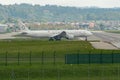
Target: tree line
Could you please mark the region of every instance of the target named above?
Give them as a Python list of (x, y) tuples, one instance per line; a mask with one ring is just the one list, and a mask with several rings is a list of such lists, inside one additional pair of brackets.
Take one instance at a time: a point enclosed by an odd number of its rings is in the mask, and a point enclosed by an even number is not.
[(16, 4), (12, 5), (0, 5), (0, 22), (14, 22), (18, 19), (20, 19), (26, 21), (30, 21), (47, 22), (53, 22), (57, 21), (64, 22), (83, 21), (96, 20), (120, 20), (120, 8), (103, 8), (91, 7), (87, 8), (83, 7), (85, 8), (70, 7), (66, 7), (54, 5), (47, 5), (43, 6), (39, 5), (21, 4)]

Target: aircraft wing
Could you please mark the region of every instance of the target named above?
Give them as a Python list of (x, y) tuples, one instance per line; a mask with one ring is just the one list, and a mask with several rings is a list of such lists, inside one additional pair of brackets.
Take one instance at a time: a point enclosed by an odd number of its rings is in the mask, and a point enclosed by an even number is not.
[(54, 38), (56, 40), (61, 40), (61, 38), (65, 38), (66, 37), (66, 33), (67, 32), (63, 31), (61, 33), (53, 35), (52, 38)]

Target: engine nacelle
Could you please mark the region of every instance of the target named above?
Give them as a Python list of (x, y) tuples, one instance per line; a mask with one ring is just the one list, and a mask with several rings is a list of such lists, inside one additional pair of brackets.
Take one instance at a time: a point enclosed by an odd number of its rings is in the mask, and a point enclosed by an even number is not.
[(74, 35), (66, 35), (66, 38), (69, 39), (74, 39)]

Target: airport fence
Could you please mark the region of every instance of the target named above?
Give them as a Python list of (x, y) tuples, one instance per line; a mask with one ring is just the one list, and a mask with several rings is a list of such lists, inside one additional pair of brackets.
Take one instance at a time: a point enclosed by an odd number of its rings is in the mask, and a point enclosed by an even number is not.
[[(120, 80), (120, 54), (118, 53), (102, 54), (104, 53), (98, 54), (94, 54), (90, 52), (85, 54), (74, 54), (76, 53), (70, 54), (58, 54), (55, 52), (52, 53), (54, 54), (49, 54), (42, 52), (41, 51), (40, 55), (33, 55), (35, 54), (31, 52), (25, 55), (22, 55), (19, 51), (16, 55), (12, 55), (7, 52), (4, 55), (0, 56), (0, 65), (4, 65), (7, 67), (4, 67), (4, 68), (0, 66), (1, 67), (0, 72), (0, 79), (3, 80), (97, 80)], [(27, 68), (24, 68), (22, 65), (24, 64), (32, 65), (34, 66), (27, 66)], [(16, 67), (13, 67), (13, 65), (18, 65), (16, 69)], [(12, 67), (8, 65), (12, 65), (13, 68), (9, 68)], [(112, 65), (114, 64), (112, 63), (118, 63), (116, 64)], [(73, 64), (77, 64), (78, 65), (73, 65)], [(22, 67), (19, 68), (19, 66), (22, 66)], [(37, 64), (38, 67), (36, 67)], [(11, 63), (15, 63), (13, 64)], [(35, 63), (36, 65), (34, 65)], [(93, 64), (94, 63), (96, 64)], [(108, 64), (109, 63), (111, 64)]]
[(120, 54), (118, 53), (119, 54), (115, 54), (111, 53), (113, 54), (66, 54), (65, 59), (65, 63), (68, 64), (91, 64), (95, 63), (99, 64), (108, 63), (120, 63)]
[(16, 53), (18, 54), (12, 55), (7, 52), (5, 53), (4, 54), (0, 56), (0, 65), (7, 65), (5, 66), (12, 64), (13, 63), (17, 65), (27, 64), (28, 65), (37, 64), (35, 63), (39, 64), (43, 64), (41, 65), (48, 64), (53, 64), (54, 65), (58, 63), (65, 63), (65, 59), (63, 54), (56, 54), (56, 52), (53, 52), (53, 54), (49, 54), (42, 52), (38, 55), (34, 55), (34, 53), (31, 53), (31, 52), (27, 54), (23, 55), (25, 54), (21, 54), (20, 52)]
[(33, 54), (35, 53), (30, 52), (27, 54), (21, 54), (19, 51), (18, 53), (14, 55), (12, 53), (12, 55), (7, 52), (2, 55), (0, 55), (0, 65), (6, 65), (6, 66), (13, 63), (17, 65), (27, 64), (30, 65), (38, 63), (36, 64), (43, 64), (41, 65), (47, 64), (51, 64), (55, 65), (60, 63), (65, 64), (95, 64), (93, 63), (97, 64), (110, 63), (110, 64), (113, 63), (111, 64), (116, 63), (120, 63), (120, 53), (111, 53), (107, 54), (103, 53), (105, 54), (101, 53), (100, 54), (96, 53), (96, 54), (90, 52), (88, 53), (82, 54), (82, 53), (64, 54), (57, 54), (54, 50), (53, 54), (49, 54), (44, 52), (42, 52), (38, 55), (39, 54), (35, 55)]

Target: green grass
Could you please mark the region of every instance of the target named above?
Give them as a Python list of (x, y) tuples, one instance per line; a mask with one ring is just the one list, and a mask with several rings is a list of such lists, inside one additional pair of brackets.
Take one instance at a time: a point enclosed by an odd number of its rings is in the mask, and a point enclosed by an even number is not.
[(97, 80), (95, 79), (102, 80), (100, 79), (104, 80), (102, 79), (109, 80), (118, 80), (120, 79), (119, 76), (120, 69), (119, 64), (95, 64), (87, 65), (83, 64), (79, 65), (63, 65), (65, 64), (53, 65), (49, 64), (43, 65), (35, 64), (37, 65), (27, 66), (28, 65), (24, 66), (23, 65), (19, 66), (15, 65), (3, 66), (0, 67), (0, 79), (4, 80), (8, 80), (8, 79), (12, 80), (16, 79), (14, 80), (29, 80), (27, 79), (34, 80), (63, 80), (88, 80), (88, 77), (91, 80)]
[(55, 51), (62, 54), (62, 53), (71, 52), (71, 53), (79, 50), (83, 50), (84, 51), (85, 49), (89, 50), (87, 49), (92, 49), (91, 45), (87, 42), (81, 41), (83, 42), (79, 41), (57, 41), (53, 42), (55, 41), (51, 42), (50, 41), (46, 41), (32, 40), (34, 41), (30, 40), (26, 40), (24, 41), (0, 41), (0, 51), (2, 52), (9, 51), (9, 53), (15, 53), (19, 51), (22, 53), (30, 52), (31, 51), (35, 53), (43, 51), (50, 54), (51, 52)]
[[(94, 49), (89, 42), (83, 41), (57, 41), (49, 42), (51, 41), (33, 40), (8, 40), (4, 41), (0, 41), (0, 80), (97, 80), (118, 80), (120, 79), (118, 75), (119, 75), (120, 69), (120, 64), (81, 64), (77, 65), (69, 64), (65, 64), (65, 54), (69, 54), (67, 53), (74, 54), (78, 53), (82, 54), (85, 54), (91, 52), (91, 54), (93, 53), (100, 54), (102, 51), (103, 55), (105, 53), (109, 54), (109, 53), (113, 52), (113, 50), (102, 50)], [(119, 53), (120, 51), (120, 50), (114, 50), (114, 54), (115, 53)], [(30, 63), (30, 51), (31, 53), (31, 66)], [(7, 59), (7, 63), (6, 60), (6, 52), (8, 57)], [(19, 61), (18, 59), (18, 52), (19, 54)], [(54, 55), (55, 57), (55, 64), (54, 61)], [(42, 62), (42, 58), (43, 60), (43, 65)], [(55, 56), (54, 54), (55, 51)]]
[(115, 33), (120, 34), (120, 30), (109, 30), (105, 32)]
[[(94, 49), (89, 42), (83, 41), (50, 41), (34, 40), (8, 40), (4, 41), (0, 41), (0, 52), (1, 52), (0, 54), (7, 52), (12, 54), (14, 55), (19, 52), (22, 54), (23, 52), (23, 54), (31, 52), (35, 54), (41, 54), (39, 53), (44, 52), (48, 54), (52, 54), (54, 51), (58, 54), (73, 53), (79, 52), (84, 53), (88, 53), (89, 51), (98, 52), (98, 54), (101, 50)], [(108, 53), (106, 52), (109, 51), (107, 52), (112, 51), (112, 50), (103, 50), (104, 53)]]

